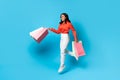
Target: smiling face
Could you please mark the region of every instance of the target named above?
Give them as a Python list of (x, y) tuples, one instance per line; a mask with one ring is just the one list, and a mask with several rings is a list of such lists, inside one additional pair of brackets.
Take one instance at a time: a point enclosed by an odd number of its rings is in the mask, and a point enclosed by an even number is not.
[(63, 21), (67, 20), (66, 19), (65, 15), (61, 15), (61, 20)]

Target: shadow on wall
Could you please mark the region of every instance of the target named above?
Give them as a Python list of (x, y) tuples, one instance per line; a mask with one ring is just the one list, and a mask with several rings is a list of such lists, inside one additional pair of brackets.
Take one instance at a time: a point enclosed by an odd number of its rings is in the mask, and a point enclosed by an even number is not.
[(35, 60), (36, 61), (43, 66), (48, 67), (51, 69), (55, 69), (53, 70), (58, 69), (59, 63), (59, 61), (55, 59), (58, 57), (59, 53), (59, 47), (57, 41), (59, 40), (53, 36), (54, 37), (53, 39), (51, 34), (50, 36), (49, 34), (39, 43), (38, 43), (34, 41), (31, 43), (30, 44), (28, 48), (28, 50), (30, 54), (34, 61)]

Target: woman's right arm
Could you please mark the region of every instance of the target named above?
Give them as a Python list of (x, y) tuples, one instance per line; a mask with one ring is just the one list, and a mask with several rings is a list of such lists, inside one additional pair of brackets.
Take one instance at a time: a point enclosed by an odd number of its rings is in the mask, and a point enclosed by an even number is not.
[(58, 30), (57, 30), (53, 28), (48, 28), (49, 30), (57, 34), (60, 34), (60, 26), (59, 24)]

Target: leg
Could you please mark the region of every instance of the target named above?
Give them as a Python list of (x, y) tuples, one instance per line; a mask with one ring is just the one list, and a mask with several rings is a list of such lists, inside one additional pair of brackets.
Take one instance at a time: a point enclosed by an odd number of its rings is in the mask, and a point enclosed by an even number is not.
[(61, 56), (60, 61), (60, 66), (64, 65), (65, 60), (66, 50), (67, 44), (61, 40), (61, 47), (60, 51), (61, 49), (60, 54), (60, 58)]
[(66, 49), (66, 53), (70, 54), (68, 55), (74, 56), (73, 52)]
[(78, 59), (78, 57), (72, 52), (68, 50), (66, 50), (66, 54), (67, 53), (72, 56), (76, 58), (77, 61)]
[(65, 58), (65, 52), (63, 51), (61, 51), (60, 56), (60, 66), (64, 66)]
[(65, 35), (64, 34), (61, 38), (60, 43), (60, 67), (58, 71), (58, 72), (62, 72), (65, 67), (64, 65), (66, 52), (66, 48), (68, 44), (69, 40), (67, 36)]

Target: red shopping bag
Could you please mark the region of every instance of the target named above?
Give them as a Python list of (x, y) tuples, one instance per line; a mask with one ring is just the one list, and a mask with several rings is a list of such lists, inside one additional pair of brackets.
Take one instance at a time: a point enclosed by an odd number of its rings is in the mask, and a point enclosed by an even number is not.
[(75, 43), (77, 42), (74, 42), (74, 46), (76, 54), (77, 57), (86, 55), (82, 44), (82, 41), (78, 41), (80, 42)]
[(48, 33), (48, 29), (43, 27), (41, 27), (37, 29), (31, 32), (30, 31), (30, 36), (34, 39), (39, 43), (40, 42), (45, 38)]

